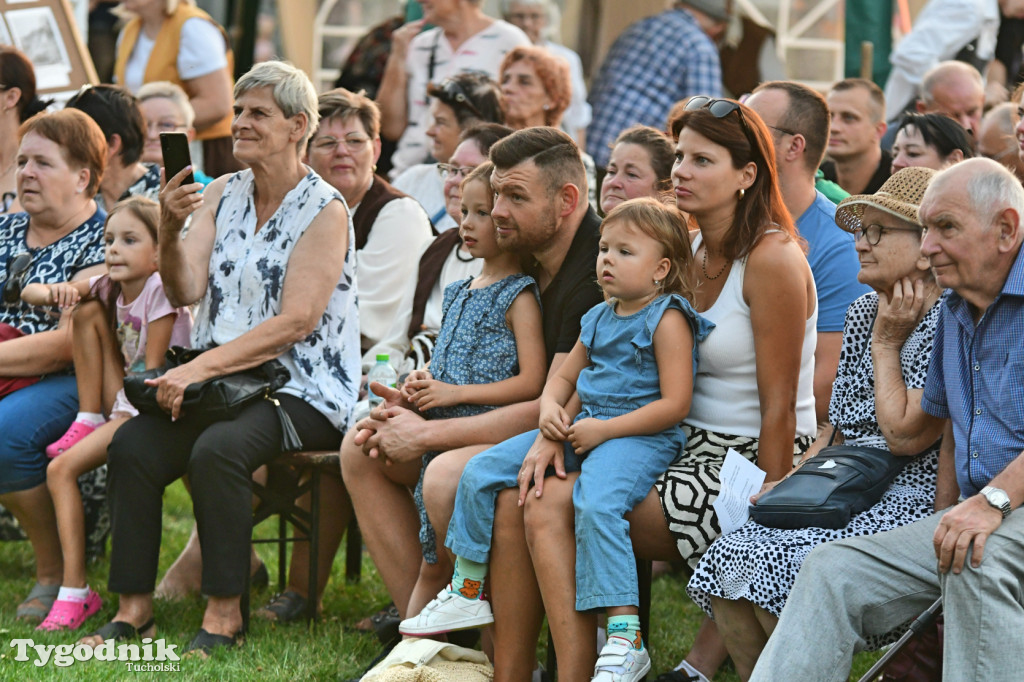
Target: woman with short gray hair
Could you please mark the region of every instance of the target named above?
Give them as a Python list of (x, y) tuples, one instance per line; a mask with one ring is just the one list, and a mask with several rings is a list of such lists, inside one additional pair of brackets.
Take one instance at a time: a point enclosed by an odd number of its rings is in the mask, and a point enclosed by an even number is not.
[[(186, 183), (188, 168), (169, 178), (160, 195), (159, 262), (166, 295), (177, 307), (197, 304), (191, 345), (206, 352), (153, 380), (162, 414), (143, 414), (124, 423), (109, 447), (109, 497), (114, 527), (109, 590), (121, 595), (116, 617), (82, 642), (97, 647), (103, 640), (154, 636), (153, 595), (159, 551), (162, 495), (167, 485), (188, 473), (203, 557), (202, 592), (209, 597), (201, 628), (187, 648), (207, 654), (214, 648), (240, 644), (244, 629), (239, 603), (249, 568), (252, 521), (251, 473), (281, 453), (283, 429), (274, 404), (285, 410), (306, 449), (337, 450), (356, 398), (360, 353), (354, 265), (354, 235), (343, 196), (301, 162), (303, 150), (319, 119), (315, 90), (304, 74), (286, 63), (260, 63), (238, 82), (232, 131), (234, 155), (250, 168), (217, 179), (200, 195), (200, 183)], [(188, 385), (259, 366), (274, 358), (289, 370), (290, 379), (272, 398), (248, 404), (233, 420), (213, 421), (180, 411)], [(180, 237), (187, 217), (192, 218), (186, 238)]]

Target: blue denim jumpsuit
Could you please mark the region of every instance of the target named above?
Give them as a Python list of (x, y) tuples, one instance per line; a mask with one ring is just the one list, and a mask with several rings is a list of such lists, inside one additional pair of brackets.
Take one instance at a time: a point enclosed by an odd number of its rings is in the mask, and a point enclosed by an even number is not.
[[(582, 472), (574, 485), (577, 554), (577, 610), (639, 604), (635, 562), (625, 515), (648, 494), (657, 479), (684, 450), (685, 436), (679, 424), (657, 434), (608, 440), (581, 457), (565, 442), (565, 470)], [(583, 406), (577, 420), (590, 417), (608, 419), (631, 412), (661, 397), (657, 365), (654, 357), (653, 334), (668, 307), (682, 311), (694, 335), (693, 367), (695, 372), (698, 346), (714, 326), (698, 315), (681, 295), (661, 295), (643, 309), (629, 316), (618, 316), (609, 304), (598, 304), (582, 318), (580, 342), (585, 346), (591, 364), (580, 373), (576, 387)], [(488, 562), (496, 496), (501, 490), (518, 485), (516, 479), (523, 460), (539, 431), (534, 430), (506, 441), (475, 456), (468, 463), (461, 478), (446, 543), (455, 554), (480, 562)]]

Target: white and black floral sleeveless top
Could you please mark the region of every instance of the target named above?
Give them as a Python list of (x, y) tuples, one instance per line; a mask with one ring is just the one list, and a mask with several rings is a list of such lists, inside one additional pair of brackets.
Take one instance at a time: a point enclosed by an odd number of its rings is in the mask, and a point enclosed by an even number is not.
[[(215, 216), (216, 236), (209, 267), (209, 285), (196, 310), (192, 338), (193, 347), (206, 348), (230, 342), (280, 312), (283, 285), (290, 257), (295, 244), (319, 212), (333, 200), (345, 202), (340, 194), (311, 170), (285, 197), (278, 209), (257, 233), (252, 170), (244, 170), (233, 175), (227, 183)], [(323, 414), (341, 431), (347, 428), (352, 408), (356, 401), (360, 374), (360, 342), (357, 306), (353, 227), (349, 219), (347, 251), (342, 275), (315, 330), (279, 358), (291, 373), (291, 379), (281, 391), (303, 399)]]

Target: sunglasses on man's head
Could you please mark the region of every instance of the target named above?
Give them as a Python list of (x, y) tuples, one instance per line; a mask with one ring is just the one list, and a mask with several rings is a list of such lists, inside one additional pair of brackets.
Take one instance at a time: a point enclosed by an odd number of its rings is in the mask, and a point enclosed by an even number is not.
[(2, 295), (3, 302), (7, 304), (13, 304), (18, 302), (33, 258), (32, 253), (28, 252), (22, 252), (11, 259), (8, 264), (7, 269), (7, 279), (3, 286)]

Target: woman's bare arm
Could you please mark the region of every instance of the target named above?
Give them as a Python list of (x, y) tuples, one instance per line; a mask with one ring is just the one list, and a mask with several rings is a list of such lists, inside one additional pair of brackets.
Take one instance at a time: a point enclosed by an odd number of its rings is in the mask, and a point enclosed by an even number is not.
[(280, 312), (232, 341), (210, 350), (194, 360), (168, 372), (152, 384), (158, 386), (158, 401), (176, 417), (186, 385), (250, 368), (281, 356), (315, 329), (342, 274), (347, 246), (347, 217), (344, 206), (339, 202), (331, 202), (317, 216), (296, 243), (289, 260), (283, 286)]
[(776, 481), (791, 471), (796, 424), (795, 410), (805, 329), (813, 296), (813, 281), (805, 258), (795, 242), (785, 240), (779, 235), (766, 235), (749, 256), (744, 280), (744, 296), (749, 306), (755, 347), (756, 371), (761, 417), (758, 464), (767, 473), (767, 482)]
[(377, 102), (381, 112), (381, 136), (396, 142), (403, 133), (408, 123), (408, 74), (406, 70), (406, 61), (410, 42), (422, 30), (424, 23), (422, 19), (404, 25), (392, 34), (391, 48), (378, 92)]
[[(159, 268), (166, 296), (173, 307), (185, 307), (197, 302), (205, 293), (208, 282), (210, 260), (216, 235), (215, 214), (227, 181), (226, 177), (214, 180), (203, 193), (201, 183), (181, 185), (190, 170), (185, 169), (166, 181), (166, 186), (160, 191)], [(186, 238), (181, 239), (181, 232), (189, 215), (193, 217)]]
[(941, 436), (944, 420), (929, 415), (921, 408), (922, 388), (908, 389), (903, 374), (900, 357), (904, 343), (926, 314), (929, 300), (925, 295), (923, 283), (919, 280), (915, 283), (906, 279), (895, 283), (891, 296), (880, 292), (878, 298), (878, 309), (872, 331), (871, 350), (874, 367), (876, 420), (891, 452), (898, 456), (912, 456), (922, 452)]
[(199, 133), (215, 124), (232, 113), (233, 96), (230, 75), (226, 67), (217, 71), (182, 82), (189, 96), (190, 102), (195, 112), (194, 127)]

